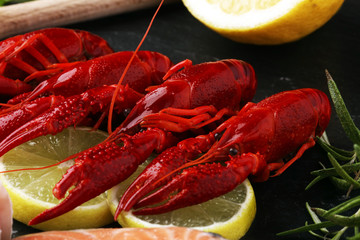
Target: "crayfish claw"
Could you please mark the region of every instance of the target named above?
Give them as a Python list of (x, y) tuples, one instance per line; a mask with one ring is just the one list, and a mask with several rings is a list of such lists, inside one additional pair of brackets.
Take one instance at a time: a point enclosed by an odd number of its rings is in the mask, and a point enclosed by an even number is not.
[(76, 187), (69, 192), (69, 194), (64, 200), (54, 207), (46, 210), (38, 215), (29, 222), (28, 225), (35, 225), (54, 218), (66, 213), (67, 212), (72, 210), (83, 203), (92, 198), (98, 196), (94, 193), (93, 189), (93, 185), (89, 184), (88, 181), (84, 180), (86, 181), (81, 181)]
[(171, 134), (164, 134), (162, 130), (152, 129), (137, 134), (133, 136), (125, 136), (117, 141), (122, 140), (124, 144), (120, 147), (115, 141), (106, 141), (80, 153), (75, 160), (75, 164), (67, 170), (62, 179), (55, 186), (52, 193), (58, 198), (62, 198), (71, 187), (75, 185), (75, 188), (70, 190), (68, 196), (57, 206), (51, 209), (47, 210), (30, 222), (33, 224), (39, 223), (63, 214), (71, 210), (85, 202), (97, 196), (126, 179), (135, 172), (139, 165), (144, 162), (155, 149), (164, 147), (161, 142), (170, 143), (175, 139)]
[[(152, 161), (137, 178), (128, 188), (121, 198), (119, 204), (115, 213), (115, 220), (118, 216), (123, 210), (128, 211), (142, 198), (162, 184), (169, 180), (172, 176), (171, 171), (172, 171), (182, 166), (185, 162), (186, 158), (184, 155), (184, 151), (176, 147), (171, 147), (166, 150)], [(157, 179), (164, 178), (160, 181)]]
[[(10, 106), (7, 108), (1, 109), (0, 114), (0, 130), (1, 128), (0, 137), (0, 142), (7, 138), (10, 139), (9, 136), (18, 129), (22, 127), (27, 124), (38, 116), (42, 114), (55, 105), (64, 100), (64, 98), (60, 96), (53, 96), (40, 98), (28, 103), (26, 103), (19, 105), (13, 105), (11, 104), (16, 104), (18, 100), (22, 101), (22, 98), (27, 96), (27, 94), (22, 94), (22, 95), (9, 101)], [(33, 128), (28, 126), (27, 131)]]
[(176, 170), (180, 168), (189, 161), (200, 154), (208, 150), (214, 140), (212, 135), (207, 136), (203, 135), (195, 138), (188, 138), (178, 143), (177, 146), (171, 147), (164, 151), (154, 159), (152, 161), (138, 177), (128, 188), (121, 198), (114, 218), (116, 219), (122, 210), (128, 211), (143, 198), (152, 191), (171, 180), (176, 173)]
[[(174, 179), (167, 184), (165, 186), (154, 193), (144, 198), (134, 205), (134, 209), (139, 209), (132, 212), (137, 215), (159, 214), (163, 213), (180, 208), (188, 206), (187, 203), (187, 199), (192, 201), (191, 196), (189, 193), (189, 189), (185, 188), (180, 190), (183, 184), (184, 184), (184, 180), (180, 178), (181, 179)], [(145, 207), (150, 206), (164, 201), (168, 199), (169, 200), (162, 205), (154, 207)]]
[(185, 207), (199, 204), (229, 192), (244, 181), (250, 175), (264, 170), (266, 164), (263, 158), (257, 154), (248, 153), (232, 157), (224, 163), (209, 163), (197, 165), (187, 168), (173, 178), (164, 186), (155, 192), (144, 198), (134, 205), (135, 210), (133, 213), (137, 215), (142, 215), (159, 214)]
[(67, 172), (63, 175), (62, 179), (57, 183), (56, 184), (52, 191), (54, 196), (58, 199), (60, 199), (64, 198), (66, 193), (67, 193), (68, 189), (74, 185), (77, 186), (78, 184), (81, 180), (79, 177), (80, 175), (76, 173), (81, 172), (81, 171), (77, 165), (72, 166), (74, 167), (69, 168)]

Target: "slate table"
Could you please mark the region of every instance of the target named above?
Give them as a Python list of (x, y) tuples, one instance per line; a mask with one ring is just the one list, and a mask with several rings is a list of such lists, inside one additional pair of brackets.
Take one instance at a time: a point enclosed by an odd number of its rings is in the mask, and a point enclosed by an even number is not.
[[(257, 74), (258, 80), (258, 88), (254, 101), (257, 102), (264, 98), (281, 91), (307, 87), (316, 88), (328, 92), (324, 70), (328, 69), (338, 85), (350, 112), (356, 124), (360, 126), (359, 89), (360, 63), (360, 1), (354, 0), (347, 0), (337, 14), (323, 27), (307, 37), (295, 42), (277, 46), (256, 46), (237, 43), (222, 37), (204, 26), (196, 20), (192, 16), (181, 3), (177, 3), (165, 6), (161, 9), (147, 38), (141, 49), (146, 50), (158, 51), (170, 57), (175, 63), (187, 58), (196, 63), (221, 59), (232, 58), (242, 59), (252, 64)], [(311, 221), (304, 206), (307, 201), (312, 206), (328, 208), (335, 202), (341, 201), (343, 194), (334, 190), (329, 182), (325, 181), (319, 183), (312, 189), (305, 191), (305, 187), (313, 179), (309, 172), (320, 168), (319, 162), (329, 162), (321, 148), (316, 146), (307, 152), (283, 174), (266, 182), (253, 184), (257, 201), (257, 212), (256, 217), (248, 233), (243, 239), (247, 240), (260, 239), (315, 239), (310, 234), (293, 235), (282, 238), (276, 236), (276, 233), (304, 225), (305, 221)], [(134, 50), (141, 38), (155, 10), (154, 8), (134, 12), (67, 26), (66, 27), (88, 30), (105, 38), (116, 51), (129, 50)], [(340, 126), (337, 117), (333, 114), (327, 133), (333, 145), (343, 148), (351, 148), (351, 142), (347, 139)], [(37, 231), (18, 222), (14, 222), (15, 236)]]

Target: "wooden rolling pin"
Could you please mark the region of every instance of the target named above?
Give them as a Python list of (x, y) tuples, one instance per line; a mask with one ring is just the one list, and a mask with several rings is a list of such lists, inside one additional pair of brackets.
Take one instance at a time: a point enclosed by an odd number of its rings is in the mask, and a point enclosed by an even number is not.
[(159, 0), (37, 0), (29, 2), (0, 7), (0, 19), (1, 23), (0, 32), (0, 39), (13, 35), (42, 28), (59, 26), (93, 19), (122, 13), (153, 6), (157, 6), (160, 2)]

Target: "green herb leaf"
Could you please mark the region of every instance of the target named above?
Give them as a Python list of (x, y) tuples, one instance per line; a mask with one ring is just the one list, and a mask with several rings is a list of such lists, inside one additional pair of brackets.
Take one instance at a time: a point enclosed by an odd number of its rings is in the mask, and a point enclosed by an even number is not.
[[(317, 176), (325, 176), (323, 177), (337, 176), (337, 174), (335, 168), (325, 168), (327, 169), (323, 169), (312, 171), (311, 174)], [(341, 168), (344, 169), (345, 172), (349, 173), (360, 170), (360, 163), (355, 163), (353, 164), (345, 164), (341, 165)]]
[(315, 224), (311, 224), (294, 229), (278, 233), (277, 236), (284, 236), (288, 235), (293, 234), (310, 231), (318, 230), (324, 228), (336, 226), (336, 224), (330, 221), (326, 221), (326, 222), (317, 223)]
[[(312, 175), (325, 177), (334, 176), (338, 176), (336, 171), (335, 168), (325, 168), (327, 169), (323, 169), (312, 171), (311, 173)], [(357, 163), (353, 164), (347, 164), (341, 165), (341, 168), (348, 173), (349, 173), (360, 170), (360, 163)]]
[(306, 187), (305, 190), (308, 190), (318, 182), (326, 178), (328, 176), (318, 176), (310, 182)]
[(331, 239), (334, 240), (339, 240), (341, 237), (345, 232), (348, 228), (349, 227), (345, 227), (343, 228), (339, 231), (336, 233), (336, 235)]
[(328, 156), (332, 165), (333, 165), (337, 173), (345, 180), (356, 187), (356, 188), (360, 188), (360, 183), (353, 179), (341, 166), (332, 155), (331, 153), (328, 153)]
[(338, 214), (351, 209), (355, 207), (360, 206), (360, 196), (357, 196), (342, 203), (331, 209), (327, 211), (327, 214), (331, 215), (336, 214)]
[[(321, 221), (314, 211), (313, 211), (308, 203), (306, 203), (306, 208), (308, 211), (314, 223), (317, 224), (321, 223)], [(327, 230), (329, 229), (323, 228), (320, 229), (323, 233), (327, 234), (331, 233)]]
[[(353, 186), (352, 184), (345, 180), (337, 177), (330, 177), (330, 179), (333, 184), (337, 189), (342, 191), (344, 192), (349, 191), (350, 187)], [(355, 187), (356, 188), (352, 187), (355, 189), (359, 189)]]
[(360, 240), (360, 234), (357, 234), (351, 237), (347, 237), (348, 240)]
[(322, 140), (321, 138), (317, 138), (317, 142), (326, 152), (330, 152), (336, 159), (343, 161), (350, 161), (350, 160), (354, 159), (354, 151), (346, 151), (335, 147)]
[(360, 146), (358, 144), (354, 144), (354, 150), (357, 157), (358, 161), (360, 161)]
[(325, 210), (320, 208), (314, 208), (313, 210), (320, 216), (333, 223), (337, 225), (347, 227), (345, 226), (351, 227), (355, 227), (360, 225), (360, 216), (351, 216), (349, 217), (341, 215), (333, 214), (328, 214), (328, 211)]
[(330, 94), (334, 104), (334, 106), (340, 121), (346, 134), (350, 139), (353, 143), (360, 145), (360, 131), (355, 125), (348, 111), (341, 95), (334, 80), (332, 78), (328, 71), (326, 71), (326, 75), (328, 80), (328, 86)]

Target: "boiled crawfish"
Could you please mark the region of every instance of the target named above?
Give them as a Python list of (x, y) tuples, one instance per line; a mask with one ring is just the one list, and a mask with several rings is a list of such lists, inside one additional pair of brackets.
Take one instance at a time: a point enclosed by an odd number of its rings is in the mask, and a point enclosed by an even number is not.
[[(10, 105), (27, 102), (36, 98), (52, 94), (66, 97), (77, 94), (80, 94), (89, 89), (105, 85), (117, 84), (134, 52), (130, 51), (123, 51), (110, 54), (96, 58), (83, 62), (76, 63), (67, 68), (63, 71), (40, 83), (33, 91), (19, 95), (9, 101)], [(128, 84), (133, 89), (141, 93), (145, 93), (145, 89), (150, 86), (162, 83), (162, 78), (173, 64), (168, 57), (158, 52), (144, 51), (137, 52), (127, 73), (122, 83), (124, 85)], [(11, 109), (17, 108), (13, 106)], [(1, 112), (6, 112), (6, 109)]]
[[(280, 174), (302, 155), (304, 151), (315, 145), (314, 137), (322, 135), (329, 122), (331, 110), (329, 101), (325, 93), (315, 89), (300, 89), (276, 94), (256, 104), (248, 103), (237, 115), (230, 118), (209, 134), (183, 140), (174, 147), (169, 148), (152, 161), (127, 190), (120, 201), (115, 217), (123, 210), (128, 211), (132, 208), (137, 209), (132, 213), (141, 215), (152, 214), (158, 214), (188, 206), (201, 203), (229, 192), (242, 182), (250, 175), (257, 181), (264, 181), (268, 179), (271, 172), (276, 170), (275, 176)], [(144, 118), (144, 124), (150, 127), (157, 127), (169, 130), (177, 130), (170, 118), (163, 118), (157, 114)], [(290, 154), (293, 154), (291, 159), (285, 164), (282, 160)], [(161, 203), (166, 200), (166, 202), (152, 207), (153, 204)], [(157, 188), (156, 192), (145, 196)]]
[[(0, 157), (14, 147), (24, 142), (42, 135), (51, 134), (56, 134), (65, 128), (75, 124), (79, 124), (89, 113), (101, 112), (105, 115), (108, 111), (112, 99), (104, 96), (104, 85), (116, 84), (133, 54), (133, 52), (117, 52), (73, 65), (62, 72), (40, 83), (33, 91), (15, 98), (10, 102), (13, 104), (18, 103), (0, 111), (0, 126), (2, 130), (0, 133)], [(141, 51), (136, 54), (131, 66), (122, 83), (121, 90), (117, 95), (117, 111), (124, 111), (133, 108), (137, 101), (143, 97), (146, 88), (160, 84), (163, 77), (172, 64), (169, 58), (162, 54), (155, 52), (145, 51)], [(114, 88), (110, 86), (108, 90), (107, 94), (116, 92)], [(44, 95), (49, 97), (37, 98)]]
[[(166, 76), (170, 76), (164, 83), (155, 87), (138, 102), (124, 121), (110, 136), (106, 141), (79, 154), (75, 160), (75, 164), (68, 170), (53, 190), (53, 195), (59, 199), (63, 198), (70, 187), (75, 184), (75, 188), (71, 189), (68, 196), (58, 205), (45, 211), (29, 222), (30, 225), (37, 224), (63, 214), (69, 211), (126, 179), (137, 169), (138, 165), (145, 161), (154, 150), (160, 152), (169, 147), (174, 145), (186, 135), (178, 135), (159, 129), (148, 129), (140, 132), (140, 124), (145, 117), (169, 107), (184, 109), (194, 109), (193, 113), (199, 114), (194, 121), (199, 124), (204, 123), (209, 124), (208, 120), (212, 121), (212, 113), (217, 113), (217, 109), (225, 109), (220, 115), (216, 114), (215, 119), (220, 121), (225, 114), (232, 115), (254, 96), (257, 83), (253, 69), (249, 64), (238, 60), (230, 59), (219, 61), (194, 65), (188, 60), (182, 62), (172, 68)], [(185, 131), (189, 128), (184, 125), (181, 131)], [(186, 67), (178, 72), (182, 67)]]
[(35, 79), (46, 79), (50, 75), (57, 72), (71, 62), (84, 61), (93, 58), (113, 53), (112, 49), (105, 40), (95, 35), (85, 31), (60, 28), (48, 28), (27, 33), (22, 35), (18, 35), (7, 39), (0, 42), (0, 94), (14, 96), (32, 90), (37, 83), (28, 84), (29, 81)]

